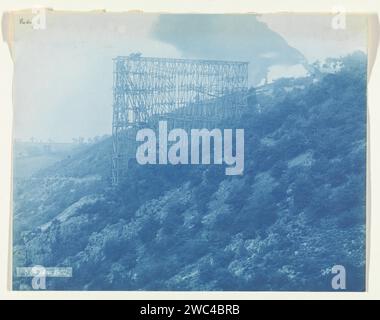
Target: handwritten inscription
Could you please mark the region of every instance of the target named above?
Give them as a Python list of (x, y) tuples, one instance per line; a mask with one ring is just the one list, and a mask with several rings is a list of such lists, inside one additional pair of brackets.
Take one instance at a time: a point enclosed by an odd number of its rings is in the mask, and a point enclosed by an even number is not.
[(21, 18), (19, 20), (19, 24), (26, 25), (30, 25), (32, 24), (32, 20), (31, 19)]

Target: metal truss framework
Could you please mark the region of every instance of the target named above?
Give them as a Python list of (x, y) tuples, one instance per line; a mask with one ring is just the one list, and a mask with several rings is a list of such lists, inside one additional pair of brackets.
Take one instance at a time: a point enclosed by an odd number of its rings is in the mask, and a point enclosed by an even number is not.
[(158, 121), (162, 119), (167, 120), (170, 127), (177, 127), (185, 129), (211, 127), (220, 120), (238, 115), (247, 104), (245, 92), (248, 86), (248, 62), (178, 59), (142, 57), (138, 55), (131, 55), (126, 57), (120, 56), (114, 59), (113, 86), (113, 144), (112, 181), (115, 186), (126, 173), (129, 159), (134, 156), (136, 131), (140, 128), (147, 125), (155, 127)]

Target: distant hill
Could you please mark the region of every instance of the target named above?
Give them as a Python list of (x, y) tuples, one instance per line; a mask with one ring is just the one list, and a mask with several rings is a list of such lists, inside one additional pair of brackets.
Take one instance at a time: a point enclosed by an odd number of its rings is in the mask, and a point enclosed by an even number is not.
[[(365, 270), (365, 184), (366, 128), (366, 61), (364, 56), (357, 54), (342, 59), (342, 70), (304, 81), (304, 86), (295, 85), (291, 79), (274, 83), (267, 94), (258, 94), (238, 123), (224, 123), (245, 129), (245, 172), (243, 176), (226, 176), (221, 166), (141, 166), (132, 164), (126, 181), (115, 189), (110, 186), (111, 140), (105, 140), (53, 165), (30, 178), (17, 182), (14, 188), (14, 267), (36, 265), (73, 267), (73, 279), (48, 279), (48, 288), (63, 290), (317, 290), (331, 290), (331, 266), (338, 264), (346, 266), (348, 290), (363, 290)], [(30, 289), (28, 280), (15, 277), (14, 286), (16, 290)]]
[(15, 141), (13, 147), (13, 174), (14, 178), (19, 179), (28, 178), (39, 171), (48, 167), (57, 162), (64, 159), (66, 157), (70, 157), (86, 147), (84, 144), (70, 143), (42, 142), (31, 142)]

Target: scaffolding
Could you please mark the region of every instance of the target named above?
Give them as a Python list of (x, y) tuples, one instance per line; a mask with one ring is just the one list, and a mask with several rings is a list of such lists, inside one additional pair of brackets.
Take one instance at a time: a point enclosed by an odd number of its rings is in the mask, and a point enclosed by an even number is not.
[(148, 125), (154, 128), (160, 119), (167, 120), (170, 127), (176, 127), (188, 130), (192, 128), (206, 128), (211, 127), (221, 120), (239, 115), (247, 104), (246, 93), (248, 85), (248, 62), (206, 60), (180, 59), (142, 57), (138, 54), (133, 54), (129, 56), (119, 56), (114, 59), (113, 84), (113, 125), (112, 132), (113, 138), (112, 183), (116, 186), (126, 173), (129, 160), (134, 157), (136, 144), (135, 139), (137, 130)]

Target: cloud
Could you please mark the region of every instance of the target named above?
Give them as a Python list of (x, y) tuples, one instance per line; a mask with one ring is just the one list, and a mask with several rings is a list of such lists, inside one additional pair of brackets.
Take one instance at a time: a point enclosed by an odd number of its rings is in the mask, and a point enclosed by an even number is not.
[(235, 60), (248, 61), (250, 64), (250, 83), (254, 84), (261, 80), (266, 74), (270, 66), (274, 64), (288, 65), (301, 64), (306, 60), (300, 52), (288, 45), (284, 38), (267, 27), (265, 23), (258, 21), (257, 16), (253, 14), (226, 14), (222, 15), (184, 14), (180, 15), (162, 14), (152, 27), (152, 36), (158, 40), (173, 45), (181, 52), (183, 57), (188, 58), (229, 60)]

